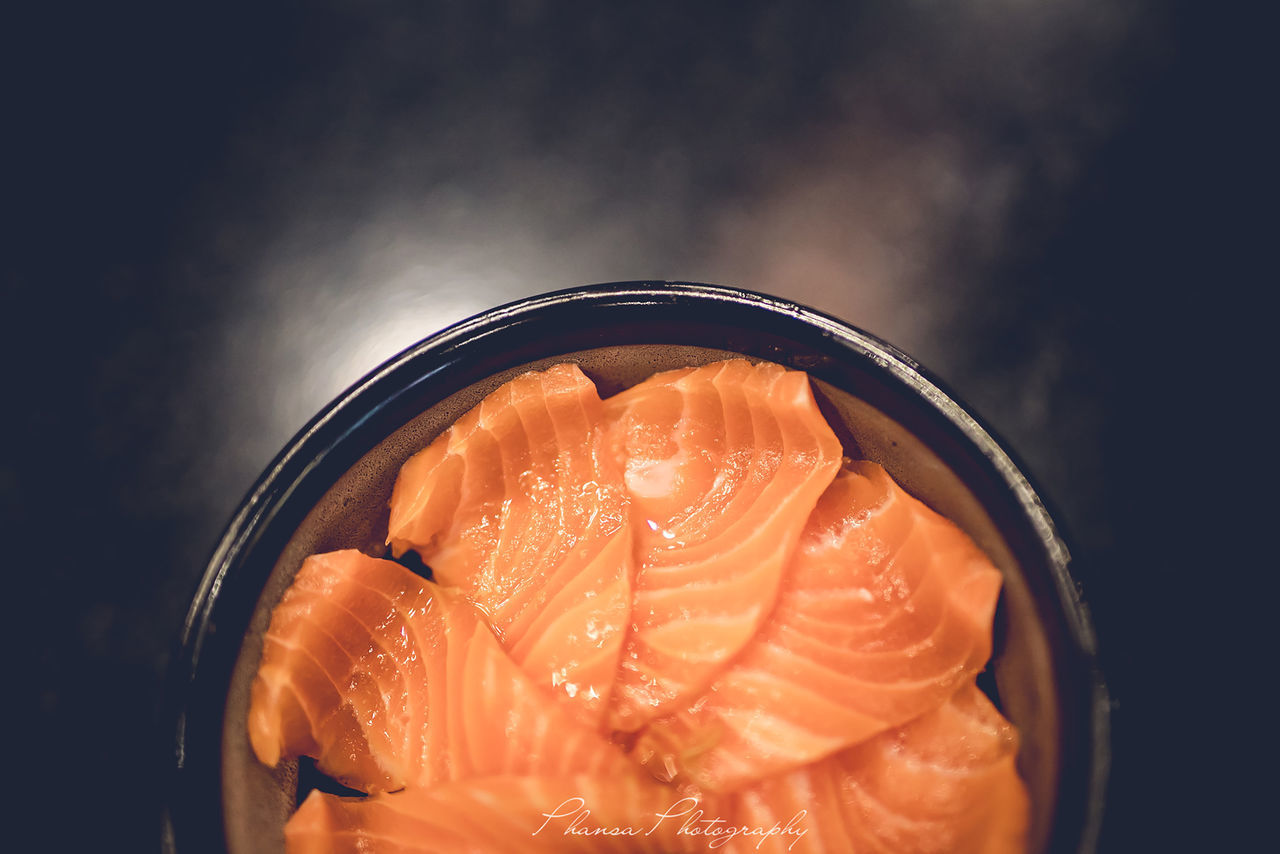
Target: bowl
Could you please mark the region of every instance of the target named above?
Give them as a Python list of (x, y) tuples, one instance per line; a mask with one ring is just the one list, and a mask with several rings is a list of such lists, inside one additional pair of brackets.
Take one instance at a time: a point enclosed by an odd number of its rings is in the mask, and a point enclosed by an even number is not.
[(958, 524), (983, 548), (1006, 576), (995, 625), (991, 673), (1000, 708), (1022, 733), (1019, 769), (1031, 797), (1031, 851), (1085, 854), (1096, 850), (1109, 758), (1107, 693), (1098, 669), (1089, 615), (1070, 574), (1070, 552), (1040, 496), (993, 434), (911, 358), (877, 338), (830, 316), (781, 299), (720, 286), (662, 283), (622, 283), (569, 289), (498, 307), (444, 330), (399, 354), (344, 393), (306, 426), (268, 467), (235, 514), (209, 561), (187, 617), (171, 682), (173, 737), (165, 799), (164, 847), (171, 852), (224, 851), (240, 854), (282, 852), (282, 825), (295, 804), (299, 770), (294, 763), (270, 771), (255, 760), (247, 739), (248, 687), (256, 668), (270, 612), (307, 554), (349, 547), (383, 555), (391, 488), (401, 464), (495, 387), (524, 371), (568, 360), (577, 362), (606, 396), (657, 371), (740, 355), (809, 372), (818, 402), (848, 450), (882, 464), (903, 487)]

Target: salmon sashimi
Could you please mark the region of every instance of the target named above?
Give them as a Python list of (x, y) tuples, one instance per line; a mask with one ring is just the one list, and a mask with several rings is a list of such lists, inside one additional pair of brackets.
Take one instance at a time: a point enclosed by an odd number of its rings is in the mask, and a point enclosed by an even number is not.
[(695, 702), (649, 724), (636, 743), (635, 756), (661, 779), (683, 778), (714, 791), (732, 790), (751, 780), (801, 766), (913, 718), (940, 703), (983, 668), (991, 652), (993, 615), (1002, 580), (1001, 573), (959, 528), (902, 490), (877, 463), (852, 461), (825, 492), (810, 516), (789, 567), (776, 609), (740, 655)]
[(617, 749), (546, 693), (512, 661), (475, 608), (456, 594), (417, 576), (395, 563), (348, 550), (308, 557), (271, 617), (259, 670), (251, 687), (249, 737), (257, 757), (268, 766), (300, 755), (315, 756), (318, 768), (346, 785), (366, 792), (393, 791), (404, 787), (492, 774), (614, 772), (629, 765)]
[(526, 777), (499, 776), (368, 798), (344, 798), (313, 791), (284, 828), (287, 854), (377, 854), (395, 852), (497, 854), (515, 852), (652, 852), (656, 854), (707, 851), (707, 842), (695, 832), (697, 818), (707, 810), (704, 802), (630, 773), (612, 776)]
[(661, 373), (608, 399), (604, 404), (631, 504), (636, 560), (635, 598), (609, 721), (614, 730), (630, 732), (699, 693), (756, 632), (774, 604), (783, 568), (817, 499), (836, 474), (842, 458), (841, 445), (816, 406), (807, 375), (773, 364), (733, 360)]
[(909, 723), (797, 771), (763, 781), (739, 793), (733, 824), (746, 828), (791, 827), (797, 834), (755, 838), (745, 835), (723, 849), (732, 852), (837, 852), (841, 854), (1020, 854), (1025, 851), (1029, 812), (1027, 792), (1015, 769), (1018, 733), (971, 682), (956, 692), (944, 704)]
[(512, 656), (536, 681), (568, 702), (586, 720), (600, 725), (613, 685), (631, 607), (633, 566), (628, 504), (617, 465), (607, 450), (602, 404), (594, 384), (575, 365), (567, 364), (524, 374), (498, 388), (402, 468), (392, 495), (388, 540), (396, 557), (415, 549), (441, 585), (461, 590), (485, 613)]
[(992, 627), (1003, 574), (960, 528), (899, 487), (879, 463), (850, 460), (817, 405), (808, 375), (770, 363), (735, 359), (660, 373), (603, 401), (589, 378), (571, 363), (521, 375), (496, 389), (402, 467), (392, 494), (387, 542), (396, 558), (414, 550), (431, 570), (431, 581), (392, 561), (345, 550), (309, 557), (272, 613), (249, 698), (248, 733), (255, 755), (268, 766), (310, 755), (320, 771), (367, 796), (348, 798), (311, 790), (284, 829), (288, 854), (405, 852), (794, 851), (870, 854), (1026, 854), (1030, 806), (1015, 767), (1018, 733), (975, 685), (992, 652)]

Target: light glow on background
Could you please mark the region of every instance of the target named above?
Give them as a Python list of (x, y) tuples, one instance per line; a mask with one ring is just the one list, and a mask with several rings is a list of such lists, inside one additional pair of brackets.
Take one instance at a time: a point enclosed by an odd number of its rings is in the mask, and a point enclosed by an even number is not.
[[(322, 406), (389, 356), (458, 320), (513, 299), (578, 284), (640, 279), (705, 281), (773, 293), (833, 313), (895, 344), (946, 378), (964, 370), (965, 346), (947, 333), (958, 311), (982, 312), (982, 282), (991, 264), (1009, 255), (1016, 206), (1036, 181), (1038, 196), (1070, 185), (1080, 162), (1109, 132), (1114, 104), (1089, 86), (1089, 69), (1113, 61), (1138, 22), (1138, 4), (1038, 4), (993, 0), (961, 7), (905, 6), (887, 21), (885, 44), (832, 63), (816, 84), (818, 109), (800, 124), (720, 130), (695, 109), (700, 94), (712, 99), (725, 82), (694, 66), (689, 106), (681, 113), (626, 76), (571, 98), (543, 77), (480, 71), (438, 89), (433, 101), (388, 119), (380, 115), (367, 80), (335, 74), (323, 102), (348, 106), (325, 115), (326, 135), (299, 150), (257, 142), (305, 124), (305, 98), (267, 124), (246, 129), (228, 169), (253, 168), (272, 175), (258, 208), (241, 210), (241, 232), (256, 232), (258, 249), (244, 300), (209, 371), (222, 378), (229, 394), (209, 415), (225, 421), (226, 447), (213, 449), (203, 476), (244, 483)], [(1050, 415), (1027, 394), (1043, 396), (1061, 362), (1048, 335), (1039, 355), (1009, 369), (1009, 432), (1040, 430)], [(420, 22), (391, 21), (373, 25), (353, 54), (358, 58), (404, 45)], [(546, 135), (539, 105), (563, 102), (558, 134)], [(288, 159), (263, 164), (257, 152), (284, 149)], [(244, 376), (261, 377), (259, 385), (231, 388)], [(771, 103), (767, 85), (748, 97)]]

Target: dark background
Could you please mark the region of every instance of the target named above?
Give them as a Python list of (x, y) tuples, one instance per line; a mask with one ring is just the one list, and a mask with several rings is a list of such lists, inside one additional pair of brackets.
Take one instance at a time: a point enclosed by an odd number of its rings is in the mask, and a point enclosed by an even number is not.
[(1192, 850), (1213, 809), (1177, 810), (1186, 768), (1205, 748), (1178, 723), (1164, 690), (1209, 656), (1168, 642), (1156, 628), (1195, 571), (1198, 544), (1170, 536), (1169, 509), (1180, 500), (1168, 461), (1185, 451), (1190, 416), (1170, 404), (1203, 365), (1175, 354), (1175, 330), (1204, 321), (1232, 278), (1230, 222), (1253, 111), (1232, 64), (1250, 57), (1177, 5), (1131, 0), (854, 3), (333, 3), (85, 4), (6, 13), (4, 51), (3, 439), (0, 496), (10, 561), (11, 678), (22, 723), (10, 729), (10, 778), (32, 807), (19, 820), (47, 830), (50, 850), (153, 850), (158, 843), (157, 766), (168, 731), (160, 713), (163, 679), (186, 605), (221, 529), (261, 469), (314, 412), (386, 357), (451, 322), (519, 296), (590, 282), (635, 279), (702, 280), (780, 294), (838, 315), (891, 341), (923, 362), (1003, 436), (1041, 487), (1073, 542), (1078, 578), (1093, 610), (1115, 705), (1115, 775), (1102, 850)]

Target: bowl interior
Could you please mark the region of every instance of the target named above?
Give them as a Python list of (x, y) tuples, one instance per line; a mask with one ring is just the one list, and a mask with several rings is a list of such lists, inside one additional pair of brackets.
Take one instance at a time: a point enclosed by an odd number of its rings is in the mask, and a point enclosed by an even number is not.
[[(373, 555), (383, 555), (392, 485), (402, 464), (494, 388), (519, 373), (566, 361), (577, 362), (605, 397), (661, 370), (742, 355), (758, 360), (763, 354), (676, 344), (635, 344), (589, 348), (511, 364), (440, 398), (440, 389), (421, 389), (421, 413), (387, 435), (332, 483), (280, 549), (253, 611), (232, 670), (221, 735), (221, 791), (226, 844), (232, 854), (276, 854), (283, 851), (283, 824), (296, 804), (298, 772), (294, 763), (267, 770), (253, 755), (247, 736), (248, 687), (256, 670), (270, 613), (307, 555), (340, 548), (356, 548)], [(860, 388), (856, 375), (813, 373), (815, 395), (849, 455), (880, 462), (904, 488), (956, 523), (978, 543), (1004, 573), (1005, 584), (996, 618), (993, 674), (1000, 707), (1021, 731), (1019, 770), (1028, 786), (1032, 802), (1031, 851), (1046, 850), (1052, 831), (1062, 768), (1062, 698), (1053, 648), (1060, 632), (1046, 626), (1045, 583), (1027, 583), (1045, 573), (1020, 533), (1011, 535), (1007, 509), (992, 506), (990, 488), (974, 488), (972, 472), (939, 454), (936, 441), (920, 436), (919, 425), (932, 423), (923, 413), (919, 422), (909, 413), (929, 408), (905, 395), (896, 417), (869, 400), (884, 399), (883, 390)], [(783, 357), (772, 352), (764, 357), (798, 368), (807, 367), (802, 352)]]

